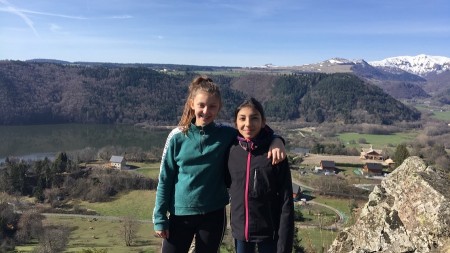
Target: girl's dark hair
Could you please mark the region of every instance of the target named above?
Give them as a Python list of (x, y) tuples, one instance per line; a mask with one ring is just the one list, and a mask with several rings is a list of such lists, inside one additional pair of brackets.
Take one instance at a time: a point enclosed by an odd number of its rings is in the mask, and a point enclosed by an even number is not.
[(221, 97), (220, 90), (218, 85), (214, 83), (212, 79), (205, 76), (199, 76), (195, 78), (192, 81), (189, 86), (189, 92), (185, 104), (182, 116), (179, 122), (178, 126), (180, 126), (183, 132), (186, 133), (192, 120), (195, 116), (194, 110), (191, 109), (191, 102), (199, 92), (204, 92), (217, 97), (220, 103), (219, 111), (223, 103), (222, 102)]
[(240, 110), (245, 107), (249, 107), (254, 109), (258, 111), (260, 114), (263, 121), (266, 121), (265, 115), (263, 107), (260, 102), (255, 99), (255, 98), (252, 97), (245, 100), (237, 107), (234, 113), (234, 120), (236, 124), (236, 122), (237, 116)]

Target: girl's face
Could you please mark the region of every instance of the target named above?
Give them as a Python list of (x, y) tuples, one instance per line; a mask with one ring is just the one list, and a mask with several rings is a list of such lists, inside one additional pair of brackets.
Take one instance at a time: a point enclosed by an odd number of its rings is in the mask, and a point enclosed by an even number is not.
[(216, 95), (212, 95), (206, 92), (199, 91), (191, 101), (191, 108), (194, 112), (196, 118), (195, 125), (199, 126), (203, 126), (208, 124), (214, 121), (220, 109), (220, 99)]
[(261, 115), (259, 111), (251, 107), (242, 107), (244, 108), (240, 109), (237, 115), (236, 122), (236, 126), (239, 132), (244, 138), (248, 139), (256, 137), (259, 133), (261, 129), (265, 126), (265, 121), (263, 120)]

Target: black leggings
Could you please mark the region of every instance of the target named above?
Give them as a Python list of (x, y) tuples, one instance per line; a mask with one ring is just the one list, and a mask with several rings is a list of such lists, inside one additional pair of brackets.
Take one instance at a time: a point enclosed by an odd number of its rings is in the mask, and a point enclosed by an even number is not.
[(212, 253), (219, 252), (220, 244), (222, 240), (226, 226), (226, 215), (225, 208), (208, 213), (199, 215), (188, 215), (184, 216), (170, 215), (169, 220), (169, 239), (163, 240), (162, 249), (162, 253), (187, 253), (195, 234), (195, 253)]

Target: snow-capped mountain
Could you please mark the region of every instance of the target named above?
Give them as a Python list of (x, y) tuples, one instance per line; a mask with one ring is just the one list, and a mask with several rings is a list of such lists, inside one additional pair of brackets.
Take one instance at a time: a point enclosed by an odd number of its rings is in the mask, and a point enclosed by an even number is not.
[(375, 66), (393, 70), (393, 69), (398, 68), (411, 73), (421, 76), (425, 76), (431, 73), (436, 73), (438, 74), (450, 69), (450, 58), (441, 56), (433, 56), (423, 54), (415, 56), (401, 56), (388, 58), (378, 61), (372, 61), (368, 63)]
[(351, 60), (350, 60), (343, 58), (334, 58), (330, 59), (324, 62), (328, 62), (332, 64), (353, 64), (357, 61)]

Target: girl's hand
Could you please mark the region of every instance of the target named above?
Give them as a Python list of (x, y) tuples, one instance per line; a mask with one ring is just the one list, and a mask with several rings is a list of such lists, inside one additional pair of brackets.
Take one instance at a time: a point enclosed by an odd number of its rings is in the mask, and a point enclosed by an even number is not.
[(280, 138), (275, 138), (272, 142), (269, 148), (268, 154), (267, 158), (270, 159), (272, 158), (272, 163), (273, 165), (278, 163), (282, 161), (286, 158), (286, 153), (284, 144)]
[(161, 231), (155, 231), (155, 237), (156, 237), (164, 239), (168, 239), (169, 237), (169, 230), (165, 230)]

